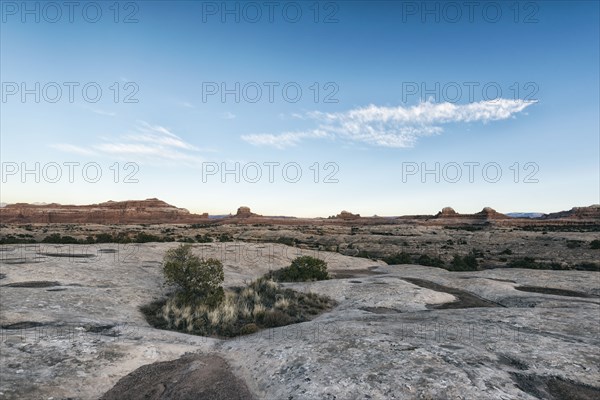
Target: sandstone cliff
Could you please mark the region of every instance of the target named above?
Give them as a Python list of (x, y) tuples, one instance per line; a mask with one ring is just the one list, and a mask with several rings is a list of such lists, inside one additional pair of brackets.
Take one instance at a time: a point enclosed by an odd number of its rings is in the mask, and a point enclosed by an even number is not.
[(125, 201), (116, 202), (112, 201), (90, 205), (63, 205), (57, 204), (35, 205), (24, 203), (10, 204), (0, 208), (0, 223), (85, 223), (108, 224), (157, 223), (191, 223), (208, 219), (208, 214), (191, 214), (188, 210), (170, 205), (163, 201), (156, 199), (146, 199), (148, 200)]

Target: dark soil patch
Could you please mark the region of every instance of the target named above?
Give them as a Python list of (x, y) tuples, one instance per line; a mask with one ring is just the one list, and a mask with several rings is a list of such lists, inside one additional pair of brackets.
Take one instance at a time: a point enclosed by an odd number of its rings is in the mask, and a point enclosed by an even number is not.
[(461, 290), (441, 285), (425, 280), (414, 278), (401, 278), (404, 280), (419, 286), (435, 291), (448, 293), (458, 298), (458, 300), (453, 302), (436, 305), (428, 305), (427, 307), (431, 309), (459, 309), (468, 308), (491, 307), (500, 307), (501, 305), (488, 300), (483, 299), (472, 294)]
[(529, 368), (527, 364), (513, 357), (506, 355), (499, 354), (498, 357), (499, 362), (504, 365), (520, 370), (528, 370)]
[(29, 288), (43, 288), (50, 287), (61, 286), (60, 282), (54, 281), (27, 281), (23, 282), (16, 282), (8, 284), (2, 285), (4, 287), (8, 287)]
[(349, 283), (357, 284), (361, 284), (362, 282), (363, 281), (351, 280), (350, 279)]
[(105, 325), (88, 325), (84, 327), (86, 332), (95, 333), (97, 333), (106, 336), (118, 336), (118, 333), (111, 330), (116, 326), (114, 325), (109, 324)]
[(576, 297), (586, 298), (595, 297), (600, 297), (598, 296), (591, 295), (581, 292), (576, 291), (554, 288), (541, 287), (529, 286), (519, 286), (514, 289), (526, 292), (530, 292), (537, 293), (555, 295), (561, 296)]
[(565, 379), (558, 377), (550, 377), (512, 373), (513, 379), (516, 383), (518, 388), (527, 393), (540, 399), (559, 400), (594, 400), (600, 398), (600, 388), (593, 387), (588, 385)]
[(341, 270), (329, 270), (330, 274), (331, 274), (333, 279), (340, 279), (357, 278), (369, 276), (385, 274), (382, 272), (372, 270), (379, 267), (372, 267), (368, 269)]
[(20, 322), (14, 323), (12, 324), (2, 325), (1, 328), (7, 330), (28, 329), (47, 325), (48, 324), (34, 321), (22, 321)]
[(201, 356), (185, 356), (176, 360), (145, 365), (141, 367), (119, 380), (115, 386), (102, 396), (100, 400), (119, 400), (123, 399), (140, 400), (168, 400), (172, 399), (191, 400), (201, 399), (206, 400), (250, 399), (254, 398), (243, 381), (234, 375), (226, 361), (220, 357), (213, 355), (205, 355)]
[(92, 258), (96, 256), (94, 254), (86, 253), (67, 253), (69, 252), (61, 253), (57, 253), (46, 252), (42, 253), (37, 254), (42, 255), (50, 257), (55, 257), (76, 258)]
[(2, 260), (3, 263), (13, 265), (33, 263), (38, 263), (42, 262), (41, 260), (37, 259), (15, 258), (7, 258)]
[(55, 288), (51, 289), (47, 289), (46, 291), (51, 292), (55, 292), (64, 291), (68, 290), (65, 288)]
[(103, 253), (117, 253), (118, 251), (117, 249), (113, 249), (107, 248), (109, 249), (99, 249), (98, 252)]
[(401, 312), (397, 310), (397, 309), (385, 307), (364, 307), (359, 309), (361, 310), (377, 314), (396, 314)]
[(517, 282), (513, 280), (496, 278), (484, 277), (465, 276), (463, 277), (457, 277), (460, 279), (484, 279), (497, 281), (502, 282), (515, 283)]

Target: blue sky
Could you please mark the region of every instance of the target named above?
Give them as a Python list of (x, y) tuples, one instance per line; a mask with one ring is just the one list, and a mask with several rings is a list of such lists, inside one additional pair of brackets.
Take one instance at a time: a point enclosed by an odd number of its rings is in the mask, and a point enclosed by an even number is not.
[[(460, 212), (475, 212), (488, 205), (500, 211), (554, 211), (600, 202), (599, 144), (599, 2), (479, 2), (471, 11), (461, 2), (322, 2), (274, 2), (271, 11), (265, 2), (226, 2), (227, 14), (222, 2), (148, 1), (119, 3), (118, 11), (111, 2), (82, 2), (72, 11), (60, 1), (54, 7), (38, 2), (3, 2), (0, 44), (2, 93), (1, 114), (2, 202), (52, 202), (77, 204), (156, 197), (196, 212), (230, 213), (243, 204), (264, 215), (329, 216), (344, 209), (364, 215), (432, 214), (448, 205)], [(234, 171), (239, 164), (239, 173), (222, 174), (224, 168)], [(423, 168), (434, 171), (422, 176)]]

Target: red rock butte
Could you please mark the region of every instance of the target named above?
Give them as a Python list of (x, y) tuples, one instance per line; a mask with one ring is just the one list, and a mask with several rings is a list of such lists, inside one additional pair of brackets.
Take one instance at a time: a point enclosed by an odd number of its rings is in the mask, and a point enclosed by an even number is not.
[(85, 223), (108, 224), (167, 223), (189, 223), (200, 222), (208, 220), (208, 214), (192, 214), (188, 210), (170, 205), (163, 201), (154, 198), (145, 200), (121, 201), (117, 202), (113, 201), (89, 205), (62, 205), (58, 204), (36, 205), (24, 203), (10, 204), (0, 208), (0, 222), (5, 223)]

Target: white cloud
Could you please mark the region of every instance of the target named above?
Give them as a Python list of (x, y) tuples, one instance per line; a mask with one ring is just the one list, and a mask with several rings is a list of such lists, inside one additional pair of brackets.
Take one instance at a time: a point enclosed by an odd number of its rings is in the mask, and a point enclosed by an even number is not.
[(314, 131), (296, 132), (288, 132), (276, 135), (272, 134), (263, 134), (243, 135), (242, 139), (254, 145), (259, 146), (264, 145), (271, 146), (282, 149), (288, 147), (296, 146), (299, 143), (304, 139), (313, 138), (324, 138), (330, 136), (332, 136), (325, 131), (321, 130), (312, 130)]
[(109, 155), (122, 157), (132, 161), (160, 162), (165, 161), (182, 161), (190, 163), (199, 163), (203, 159), (196, 154), (201, 150), (173, 133), (168, 129), (159, 125), (152, 125), (144, 121), (138, 121), (136, 132), (120, 136), (115, 139), (102, 138), (103, 142), (84, 147), (62, 143), (50, 145), (52, 147), (62, 151), (83, 155)]
[(236, 115), (230, 112), (226, 112), (221, 115), (221, 117), (224, 119), (229, 119), (227, 120), (235, 119), (236, 117)]
[(353, 142), (360, 142), (378, 146), (401, 148), (414, 146), (419, 137), (441, 134), (444, 130), (440, 125), (452, 123), (487, 122), (511, 118), (535, 102), (531, 101), (503, 99), (465, 104), (441, 103), (424, 102), (411, 107), (381, 107), (373, 105), (344, 112), (334, 113), (310, 112), (306, 116), (318, 123), (318, 128), (313, 130), (278, 134), (265, 134), (243, 135), (242, 139), (254, 145), (267, 145), (279, 148), (294, 146), (308, 138), (340, 137)]

